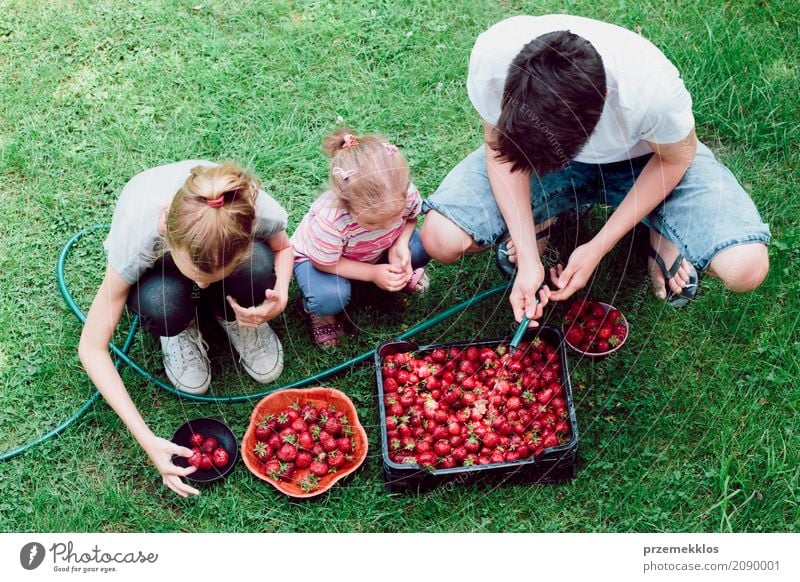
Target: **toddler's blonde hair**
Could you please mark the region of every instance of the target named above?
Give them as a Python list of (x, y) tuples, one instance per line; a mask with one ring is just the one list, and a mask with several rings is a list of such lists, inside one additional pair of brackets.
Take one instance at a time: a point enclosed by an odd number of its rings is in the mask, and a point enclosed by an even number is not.
[(406, 200), (409, 177), (409, 167), (401, 152), (384, 137), (380, 135), (356, 135), (350, 129), (342, 128), (323, 140), (323, 149), (331, 159), (329, 167), (329, 186), (343, 207), (351, 213), (384, 214), (399, 207), (400, 203)]

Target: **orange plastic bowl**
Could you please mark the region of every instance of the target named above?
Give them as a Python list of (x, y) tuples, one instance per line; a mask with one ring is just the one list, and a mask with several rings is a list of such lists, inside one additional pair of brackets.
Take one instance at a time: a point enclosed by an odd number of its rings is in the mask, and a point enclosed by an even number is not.
[[(251, 414), (250, 423), (242, 441), (242, 458), (247, 468), (257, 477), (269, 483), (281, 492), (293, 498), (308, 498), (320, 495), (329, 489), (337, 482), (356, 470), (366, 459), (368, 448), (367, 435), (358, 419), (355, 407), (350, 399), (343, 392), (327, 387), (315, 387), (306, 389), (289, 389), (278, 391), (263, 398), (256, 406)], [(334, 406), (338, 410), (344, 411), (353, 431), (353, 437), (355, 445), (355, 459), (334, 473), (330, 473), (321, 478), (318, 489), (305, 493), (297, 483), (309, 474), (308, 469), (297, 470), (291, 482), (280, 481), (270, 478), (263, 469), (264, 465), (255, 457), (253, 450), (256, 443), (255, 430), (256, 424), (267, 414), (276, 414), (296, 402), (301, 406), (310, 402), (318, 408)]]
[[(565, 337), (565, 341), (570, 348), (579, 354), (592, 358), (600, 358), (611, 354), (619, 350), (626, 342), (630, 332), (630, 328), (627, 320), (623, 314), (621, 314), (622, 318), (627, 329), (627, 333), (621, 342), (616, 346), (605, 352), (590, 352), (581, 350), (566, 339), (566, 333), (568, 326), (564, 329)], [(613, 309), (615, 309), (615, 307), (609, 304), (598, 301), (596, 303), (603, 307), (606, 313), (606, 314)]]

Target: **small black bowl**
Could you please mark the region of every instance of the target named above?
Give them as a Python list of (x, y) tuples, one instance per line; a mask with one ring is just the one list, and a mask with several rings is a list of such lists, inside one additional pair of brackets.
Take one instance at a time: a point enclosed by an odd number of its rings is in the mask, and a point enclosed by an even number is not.
[[(221, 468), (213, 467), (209, 470), (198, 469), (185, 479), (197, 483), (211, 483), (225, 478), (233, 469), (239, 457), (237, 438), (226, 424), (213, 418), (199, 418), (188, 421), (178, 428), (171, 439), (173, 443), (192, 449), (190, 438), (193, 433), (201, 433), (205, 438), (214, 437), (219, 441), (219, 445), (228, 452), (229, 458), (228, 464)], [(188, 458), (174, 455), (173, 462), (176, 466), (189, 467)]]

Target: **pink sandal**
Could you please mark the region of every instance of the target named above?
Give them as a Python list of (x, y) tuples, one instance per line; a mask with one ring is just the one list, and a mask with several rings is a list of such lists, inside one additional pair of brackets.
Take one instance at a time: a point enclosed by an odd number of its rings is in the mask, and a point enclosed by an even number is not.
[(333, 323), (328, 323), (320, 316), (309, 314), (309, 318), (311, 337), (315, 344), (321, 347), (340, 347), (340, 338), (345, 335), (344, 325), (338, 320)]
[(414, 270), (411, 278), (407, 284), (403, 289), (404, 293), (415, 294), (423, 294), (427, 292), (430, 286), (430, 282), (429, 277), (425, 274), (425, 269), (422, 267)]
[(301, 296), (295, 303), (296, 308), (304, 315), (308, 318), (309, 322), (311, 338), (314, 343), (321, 347), (338, 347), (340, 344), (340, 338), (345, 335), (344, 325), (336, 317), (336, 321), (332, 323), (326, 322), (323, 317), (312, 313), (306, 310)]

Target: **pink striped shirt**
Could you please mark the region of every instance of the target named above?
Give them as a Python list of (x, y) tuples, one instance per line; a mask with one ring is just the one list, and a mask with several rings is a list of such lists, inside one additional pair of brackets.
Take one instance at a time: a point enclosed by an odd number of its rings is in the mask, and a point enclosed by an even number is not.
[(330, 190), (326, 192), (313, 202), (309, 211), (304, 217), (291, 238), (295, 253), (295, 261), (298, 262), (310, 259), (322, 265), (334, 265), (342, 258), (374, 264), (380, 257), (401, 235), (407, 220), (418, 216), (421, 210), (422, 198), (414, 185), (409, 183), (406, 205), (404, 212), (389, 229), (367, 230), (360, 226), (350, 213), (339, 206), (335, 196)]

